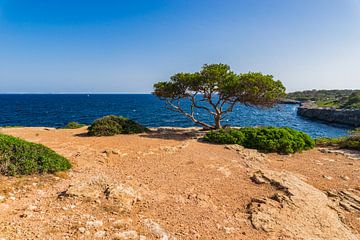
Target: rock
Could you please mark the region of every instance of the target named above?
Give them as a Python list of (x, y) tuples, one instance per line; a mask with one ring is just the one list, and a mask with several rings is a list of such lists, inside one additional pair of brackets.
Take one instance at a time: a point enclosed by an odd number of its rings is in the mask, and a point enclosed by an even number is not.
[(86, 232), (86, 228), (82, 227), (81, 227), (78, 229), (81, 234), (82, 232), (82, 234)]
[(263, 178), (263, 175), (261, 171), (256, 171), (258, 172), (254, 173), (252, 177), (250, 178), (254, 183), (259, 184), (263, 184), (268, 182), (268, 180)]
[(143, 223), (151, 232), (152, 233), (158, 237), (162, 240), (166, 240), (170, 239), (169, 236), (169, 234), (157, 223), (150, 219), (145, 219), (143, 222)]
[(133, 230), (128, 230), (130, 231), (126, 231), (118, 233), (117, 232), (114, 236), (114, 239), (118, 240), (127, 239), (138, 239), (139, 237), (137, 232)]
[(328, 180), (331, 180), (334, 179), (330, 176), (323, 175), (323, 179), (324, 178)]
[(0, 203), (0, 211), (3, 211), (9, 208), (9, 205), (4, 203)]
[(112, 150), (112, 153), (116, 155), (119, 155), (120, 153), (120, 151), (118, 150)]
[(86, 222), (86, 225), (93, 227), (99, 227), (103, 225), (103, 222), (99, 220), (95, 220), (97, 221), (90, 221)]
[(106, 236), (106, 232), (104, 231), (99, 231), (95, 233), (94, 236), (96, 238), (102, 238)]
[(334, 123), (345, 124), (356, 127), (360, 126), (360, 109), (355, 110), (345, 109), (337, 109), (323, 108), (311, 106), (307, 106), (305, 103), (298, 108), (297, 113), (298, 115), (312, 119), (324, 121), (330, 123)]
[(127, 226), (131, 225), (132, 221), (132, 219), (128, 218), (130, 219), (123, 219), (117, 220), (113, 222), (113, 226), (116, 228), (120, 228), (129, 227)]
[(319, 239), (355, 240), (359, 238), (343, 223), (335, 209), (334, 202), (329, 200), (327, 196), (321, 191), (306, 183), (294, 175), (288, 172), (279, 172), (268, 170), (262, 170), (257, 173), (258, 177), (277, 190), (278, 194), (261, 199), (252, 199), (248, 206), (248, 211), (252, 225), (258, 230), (268, 232), (273, 239)]
[(37, 209), (37, 206), (33, 205), (29, 205), (27, 208), (27, 210), (33, 211)]
[(6, 198), (0, 195), (0, 202), (4, 201), (5, 199)]
[(132, 187), (110, 180), (107, 177), (101, 176), (91, 178), (87, 181), (78, 182), (70, 185), (67, 190), (59, 196), (77, 197), (81, 197), (85, 198), (90, 199), (96, 202), (101, 203), (100, 198), (114, 201), (118, 207), (126, 210), (130, 210), (135, 203), (139, 201), (141, 197)]
[(344, 175), (340, 176), (340, 178), (346, 181), (350, 180), (351, 179), (347, 176), (342, 176)]
[(355, 190), (351, 191), (342, 191), (329, 190), (327, 193), (328, 197), (332, 199), (334, 201), (343, 209), (349, 212), (355, 212), (360, 213), (360, 191)]

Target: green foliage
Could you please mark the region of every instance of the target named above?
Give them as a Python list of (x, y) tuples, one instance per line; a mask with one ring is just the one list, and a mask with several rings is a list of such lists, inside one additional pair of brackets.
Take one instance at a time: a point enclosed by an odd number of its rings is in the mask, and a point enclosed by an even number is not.
[(234, 129), (224, 129), (216, 131), (212, 131), (208, 133), (204, 136), (204, 140), (210, 142), (220, 144), (238, 144), (248, 148), (257, 149), (264, 152), (276, 152), (284, 154), (288, 154), (310, 149), (314, 147), (314, 141), (311, 137), (304, 133), (285, 127), (281, 128), (271, 127), (264, 127), (254, 128), (246, 127), (248, 128)]
[(148, 131), (147, 127), (142, 126), (134, 121), (129, 119), (117, 116), (110, 115), (101, 118), (94, 121), (88, 129), (88, 135), (95, 136), (111, 136), (119, 134), (127, 134), (142, 133)]
[(242, 132), (238, 130), (234, 129), (221, 129), (217, 131), (211, 131), (207, 133), (204, 137), (204, 140), (212, 143), (221, 144), (237, 144), (242, 145), (245, 139), (245, 134)]
[(356, 128), (350, 131), (350, 133), (351, 135), (355, 136), (360, 135), (360, 128)]
[(318, 138), (315, 140), (316, 144), (316, 146), (323, 147), (338, 147), (341, 141), (343, 141), (344, 138), (332, 138), (324, 137), (322, 138)]
[[(272, 75), (267, 75), (257, 72), (258, 73), (251, 72), (243, 74), (235, 74), (227, 64), (213, 64), (207, 65), (205, 64), (199, 72), (191, 73), (178, 73), (172, 76), (169, 81), (154, 83), (154, 94), (161, 99), (166, 101), (166, 106), (171, 110), (181, 113), (196, 123), (208, 128), (221, 128), (220, 120), (223, 118), (223, 115), (232, 111), (235, 104), (240, 103), (262, 107), (270, 107), (277, 103), (282, 98), (285, 96), (285, 88), (281, 82), (274, 79)], [(194, 109), (202, 109), (209, 113), (214, 119), (214, 125), (209, 125), (196, 119)], [(182, 104), (186, 98), (191, 105), (190, 109), (186, 109)]]
[(80, 124), (77, 122), (70, 122), (62, 128), (67, 129), (74, 129), (81, 128), (87, 125), (83, 124)]
[(345, 108), (350, 109), (360, 108), (360, 91), (356, 91), (358, 92), (353, 92), (342, 105), (341, 108)]
[(69, 161), (52, 150), (40, 144), (31, 143), (21, 139), (6, 135), (0, 134), (0, 174), (9, 175), (26, 175), (36, 173), (51, 173), (64, 170), (71, 168), (71, 165)]
[(353, 131), (352, 131), (351, 135), (347, 137), (333, 138), (322, 138), (316, 139), (316, 145), (320, 147), (334, 147), (342, 149), (359, 150), (360, 152), (360, 139), (359, 130), (355, 130)]
[(342, 142), (341, 140), (339, 147), (344, 149), (359, 150), (360, 152), (360, 136), (349, 136), (351, 137), (344, 138)]
[(353, 109), (360, 108), (360, 90), (308, 90), (306, 91), (301, 91), (290, 93), (286, 96), (288, 98), (300, 101), (315, 101), (319, 107), (333, 107), (343, 109)]

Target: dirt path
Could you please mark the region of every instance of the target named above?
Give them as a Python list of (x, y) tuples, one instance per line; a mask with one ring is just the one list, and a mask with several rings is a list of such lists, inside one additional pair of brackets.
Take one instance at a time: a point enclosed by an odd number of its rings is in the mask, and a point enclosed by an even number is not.
[[(292, 156), (266, 155), (232, 146), (213, 145), (200, 142), (190, 132), (161, 132), (139, 135), (104, 137), (85, 137), (85, 129), (69, 130), (60, 130), (40, 128), (14, 128), (0, 130), (2, 132), (46, 145), (71, 160), (74, 166), (70, 172), (53, 175), (20, 177), (20, 178), (0, 177), (0, 238), (9, 239), (260, 239), (304, 239), (309, 236), (319, 239), (327, 239), (334, 232), (340, 232), (336, 239), (357, 239), (356, 231), (360, 231), (360, 211), (356, 211), (356, 201), (346, 203), (355, 206), (347, 211), (341, 206), (341, 191), (349, 191), (354, 195), (359, 187), (359, 176), (360, 161), (348, 159), (344, 156), (330, 153), (322, 153), (316, 150)], [(325, 219), (331, 216), (332, 221), (326, 222), (321, 219), (317, 223), (321, 225), (309, 230), (306, 236), (297, 230), (288, 229), (285, 233), (280, 229), (262, 227), (264, 216), (269, 212), (283, 212), (278, 210), (284, 208), (287, 216), (269, 214), (276, 217), (267, 221), (280, 226), (286, 223), (286, 219), (292, 217), (284, 204), (302, 207), (291, 197), (285, 201), (277, 201), (282, 207), (276, 206), (269, 200), (274, 195), (284, 193), (284, 188), (291, 188), (292, 184), (287, 180), (283, 183), (283, 190), (272, 183), (283, 179), (293, 179), (305, 184), (305, 190), (291, 191), (300, 198), (308, 186), (313, 190), (315, 198), (319, 195), (329, 202), (322, 205)], [(271, 170), (276, 172), (272, 179), (257, 183), (250, 179), (258, 169), (265, 171)], [(277, 173), (286, 170), (285, 177), (278, 177)], [(255, 204), (258, 199), (266, 199), (265, 203)], [(328, 190), (332, 190), (332, 197), (325, 194)], [(268, 202), (277, 208), (269, 208)], [(307, 219), (317, 218), (310, 214)], [(297, 227), (301, 230), (301, 220)], [(333, 177), (329, 181), (324, 177)], [(320, 226), (324, 223), (331, 226)], [(258, 220), (255, 224), (255, 214)], [(321, 170), (314, 169), (315, 165)]]

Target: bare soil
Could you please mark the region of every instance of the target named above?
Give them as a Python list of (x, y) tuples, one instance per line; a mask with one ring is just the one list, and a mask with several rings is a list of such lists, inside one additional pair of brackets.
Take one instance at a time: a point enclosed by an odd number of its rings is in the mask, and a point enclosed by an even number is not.
[[(7, 128), (0, 131), (33, 142), (44, 144), (70, 160), (73, 165), (72, 170), (55, 174), (38, 175), (19, 177), (10, 177), (0, 176), (0, 239), (191, 239), (311, 239), (358, 239), (360, 230), (360, 196), (358, 203), (356, 198), (360, 195), (360, 160), (340, 154), (330, 153), (316, 149), (293, 155), (264, 154), (236, 146), (213, 145), (199, 141), (200, 132), (196, 129), (160, 129), (150, 133), (134, 135), (122, 135), (110, 137), (86, 137), (86, 128), (68, 130), (47, 128)], [(309, 199), (309, 204), (315, 204), (317, 198), (324, 203), (311, 208), (302, 203)], [(295, 217), (291, 212), (304, 213), (305, 219)], [(316, 208), (322, 210), (320, 215), (309, 213)], [(262, 171), (259, 181), (254, 180), (254, 175)], [(304, 221), (311, 221), (316, 227), (309, 227)], [(347, 192), (353, 197), (344, 197), (343, 191)], [(273, 196), (284, 196), (280, 201)], [(283, 230), (275, 227), (284, 224)]]

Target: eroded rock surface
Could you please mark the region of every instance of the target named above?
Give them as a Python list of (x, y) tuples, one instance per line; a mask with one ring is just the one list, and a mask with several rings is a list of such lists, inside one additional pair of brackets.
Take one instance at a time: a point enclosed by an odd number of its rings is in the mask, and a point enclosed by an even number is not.
[(287, 239), (319, 239), (356, 240), (360, 236), (356, 236), (339, 218), (337, 211), (335, 211), (333, 202), (329, 200), (326, 194), (301, 180), (292, 174), (287, 172), (278, 172), (269, 170), (257, 171), (252, 178), (255, 183), (260, 184), (269, 184), (274, 187), (277, 191), (273, 196), (259, 199), (254, 198), (248, 206), (251, 223), (256, 229), (271, 233), (274, 237), (287, 237)]
[(65, 192), (60, 195), (71, 197), (81, 197), (93, 200), (95, 200), (103, 198), (113, 200), (126, 210), (130, 210), (135, 203), (141, 199), (141, 197), (132, 187), (119, 183), (112, 181), (107, 178), (103, 176), (97, 176), (84, 181), (81, 181), (71, 184)]

